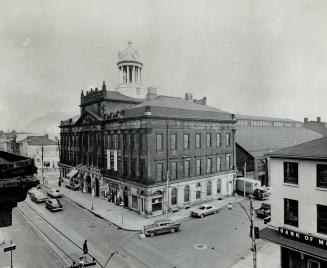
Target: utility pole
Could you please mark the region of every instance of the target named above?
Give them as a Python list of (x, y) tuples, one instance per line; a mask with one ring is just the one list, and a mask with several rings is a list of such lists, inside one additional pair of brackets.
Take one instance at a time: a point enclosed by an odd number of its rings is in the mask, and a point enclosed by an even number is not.
[[(166, 217), (168, 218), (169, 202), (169, 170), (167, 170), (166, 186), (167, 196), (167, 204), (166, 213)], [(168, 166), (168, 161), (167, 164)]]
[(253, 197), (254, 196), (250, 195), (250, 208), (251, 226), (251, 236), (252, 242), (253, 260), (253, 268), (257, 268), (257, 260), (256, 245), (255, 234), (254, 217), (253, 201)]
[(244, 177), (243, 182), (244, 186), (243, 184), (244, 188), (244, 198), (246, 196), (246, 192), (245, 188), (246, 184), (245, 182), (246, 176), (246, 161), (244, 164)]
[(41, 158), (41, 166), (42, 164), (41, 170), (43, 183), (44, 185), (44, 174), (43, 165), (43, 161), (44, 147), (42, 142), (41, 149), (41, 155), (42, 153)]

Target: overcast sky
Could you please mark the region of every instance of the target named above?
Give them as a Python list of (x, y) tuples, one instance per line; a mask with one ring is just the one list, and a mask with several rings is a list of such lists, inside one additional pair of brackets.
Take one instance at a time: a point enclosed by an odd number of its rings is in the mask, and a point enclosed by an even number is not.
[(209, 105), (234, 113), (280, 117), (302, 120), (304, 116), (313, 119), (320, 115), (327, 122), (327, 1), (323, 0), (225, 0), (197, 1), (193, 0), (177, 1), (74, 0), (10, 0), (1, 0), (0, 5), (0, 129), (21, 129), (25, 123), (40, 115), (60, 111), (73, 115), (79, 114), (80, 91), (91, 86), (101, 86), (104, 79), (111, 89), (118, 83), (119, 74), (116, 65), (118, 52), (127, 46), (127, 41), (131, 39), (144, 64), (143, 81), (144, 86), (156, 86), (161, 94), (183, 97), (186, 91), (191, 92), (196, 99), (207, 95)]

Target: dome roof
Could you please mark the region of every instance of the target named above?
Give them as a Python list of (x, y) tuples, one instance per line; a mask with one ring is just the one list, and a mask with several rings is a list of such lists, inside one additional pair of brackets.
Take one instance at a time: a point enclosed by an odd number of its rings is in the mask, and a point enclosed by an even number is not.
[(139, 55), (138, 51), (134, 48), (131, 41), (128, 42), (128, 47), (122, 51), (121, 50), (118, 54), (118, 60), (121, 61), (128, 60), (137, 61), (139, 59)]

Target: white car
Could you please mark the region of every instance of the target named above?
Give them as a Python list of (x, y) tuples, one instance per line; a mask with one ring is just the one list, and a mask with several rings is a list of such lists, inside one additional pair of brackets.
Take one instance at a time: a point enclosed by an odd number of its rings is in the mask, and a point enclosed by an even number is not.
[(50, 197), (55, 198), (62, 197), (62, 193), (60, 192), (59, 188), (50, 188), (47, 192), (47, 193)]
[(40, 191), (38, 190), (41, 190), (41, 185), (37, 185), (37, 186), (32, 188), (28, 190), (28, 194), (31, 196), (33, 194)]
[(212, 205), (208, 204), (206, 204), (199, 206), (197, 209), (191, 210), (191, 216), (196, 217), (201, 217), (201, 218), (205, 216), (219, 212), (219, 208), (217, 208)]

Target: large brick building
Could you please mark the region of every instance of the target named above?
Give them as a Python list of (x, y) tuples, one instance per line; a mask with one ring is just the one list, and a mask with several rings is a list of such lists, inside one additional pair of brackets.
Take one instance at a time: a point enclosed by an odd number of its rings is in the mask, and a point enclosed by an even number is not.
[[(141, 75), (140, 67), (144, 65), (138, 61), (136, 67), (126, 65), (123, 69), (121, 63), (122, 57), (125, 64), (133, 64), (137, 55), (133, 50), (130, 43), (128, 49), (119, 54), (121, 82), (114, 92), (107, 89), (104, 81), (101, 90), (96, 88), (81, 94), (81, 113), (79, 117), (61, 121), (61, 155), (60, 164), (62, 176), (69, 177), (76, 176), (82, 191), (121, 200), (126, 207), (145, 215), (156, 215), (164, 213), (167, 209), (174, 210), (188, 206), (225, 195), (232, 195), (235, 172), (235, 119), (234, 115), (206, 105), (206, 99), (194, 100), (191, 94), (185, 94), (185, 99), (158, 95), (155, 88), (149, 88), (144, 99), (134, 97), (142, 96)], [(123, 88), (125, 94), (130, 88), (133, 97), (121, 93)]]

